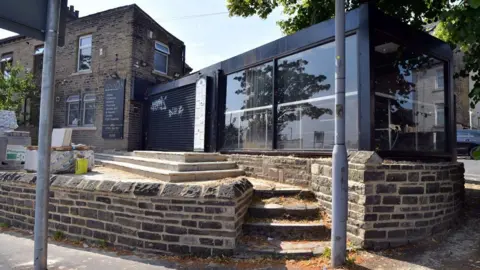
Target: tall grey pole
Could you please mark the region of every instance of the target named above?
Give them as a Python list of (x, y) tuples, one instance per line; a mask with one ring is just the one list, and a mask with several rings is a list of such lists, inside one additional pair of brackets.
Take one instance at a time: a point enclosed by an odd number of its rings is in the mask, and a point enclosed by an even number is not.
[(332, 251), (331, 262), (333, 267), (337, 267), (345, 263), (346, 255), (346, 226), (348, 207), (348, 165), (346, 148), (345, 143), (345, 0), (336, 0), (335, 5), (335, 46), (336, 62), (335, 85), (335, 143), (333, 151), (332, 182), (332, 224), (331, 239)]
[(60, 0), (49, 0), (47, 8), (46, 36), (45, 40), (41, 92), (39, 130), (38, 142), (39, 142), (38, 154), (35, 210), (34, 245), (34, 270), (47, 270), (47, 248), (48, 226), (48, 211), (49, 189), (50, 169), (51, 137), (53, 117), (54, 80), (55, 70), (55, 64), (58, 33), (58, 27), (60, 12)]

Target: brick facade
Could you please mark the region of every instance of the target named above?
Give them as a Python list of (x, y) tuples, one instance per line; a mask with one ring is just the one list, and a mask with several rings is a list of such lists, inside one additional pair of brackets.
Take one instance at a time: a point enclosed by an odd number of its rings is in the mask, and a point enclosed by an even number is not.
[[(70, 239), (84, 240), (92, 242), (104, 241), (109, 245), (119, 248), (154, 253), (194, 254), (200, 256), (209, 256), (232, 255), (243, 224), (243, 219), (252, 198), (253, 190), (251, 183), (244, 179), (204, 186), (195, 185), (88, 180), (81, 177), (53, 176), (49, 202), (49, 233), (61, 232)], [(35, 182), (36, 178), (34, 174), (9, 173), (0, 173), (0, 222), (22, 229), (33, 230), (34, 218)]]
[[(348, 204), (349, 210), (348, 214), (347, 229), (349, 239), (365, 248), (385, 248), (394, 247), (422, 240), (433, 234), (445, 231), (454, 223), (462, 208), (464, 189), (464, 172), (463, 163), (449, 162), (441, 163), (397, 162), (382, 160), (375, 152), (359, 151), (349, 151)], [(239, 167), (245, 170), (247, 175), (300, 186), (307, 187), (315, 193), (319, 202), (327, 214), (331, 215), (332, 187), (332, 158), (306, 158), (275, 156), (229, 155), (229, 159), (238, 163)]]
[[(184, 75), (184, 53), (185, 47), (182, 41), (178, 39), (164, 29), (136, 5), (129, 5), (78, 18), (72, 16), (66, 26), (65, 46), (57, 48), (54, 106), (54, 128), (67, 127), (67, 98), (76, 95), (82, 98), (87, 94), (95, 94), (95, 123), (93, 127), (73, 127), (72, 141), (95, 146), (99, 150), (107, 149), (128, 150), (140, 149), (142, 145), (144, 115), (142, 102), (130, 100), (131, 93), (135, 84), (135, 78), (140, 78), (152, 84), (169, 81), (176, 77)], [(102, 130), (104, 95), (104, 82), (113, 75), (126, 80), (125, 89), (124, 126), (124, 138), (118, 140), (102, 139)], [(33, 53), (36, 46), (43, 42), (29, 38), (17, 37), (0, 41), (0, 55), (13, 52), (13, 60), (32, 70), (34, 59)], [(79, 36), (92, 35), (92, 57), (90, 70), (78, 72), (77, 67), (79, 44)], [(154, 52), (155, 40), (169, 46), (168, 69), (167, 75), (154, 72)], [(146, 91), (146, 85), (143, 89), (137, 89), (134, 91)]]

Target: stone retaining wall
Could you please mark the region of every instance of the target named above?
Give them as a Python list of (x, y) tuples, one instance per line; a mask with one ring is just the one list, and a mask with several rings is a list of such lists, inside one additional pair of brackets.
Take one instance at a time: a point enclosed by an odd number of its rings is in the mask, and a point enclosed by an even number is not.
[[(462, 208), (464, 189), (464, 172), (463, 163), (433, 163), (385, 161), (373, 152), (361, 151), (349, 151), (348, 214), (347, 229), (350, 240), (366, 248), (373, 248), (378, 249), (398, 246), (423, 239), (435, 233), (446, 231), (455, 220)], [(248, 175), (256, 177), (264, 177), (275, 181), (302, 186), (308, 186), (316, 195), (327, 214), (331, 215), (332, 187), (332, 158), (306, 158), (266, 156), (230, 155), (230, 159), (239, 163), (240, 167), (245, 169)]]
[[(236, 244), (236, 240), (241, 232), (244, 216), (247, 211), (253, 192), (253, 186), (245, 179), (219, 182), (207, 186), (163, 183), (126, 182), (87, 180), (78, 176), (53, 176), (51, 180), (49, 228), (49, 233), (60, 231), (70, 238), (79, 240), (96, 241), (103, 240), (117, 248), (136, 249), (146, 252), (162, 253), (192, 254), (201, 256), (232, 255)], [(36, 176), (31, 174), (0, 172), (0, 221), (21, 229), (33, 230), (34, 218), (35, 184)]]

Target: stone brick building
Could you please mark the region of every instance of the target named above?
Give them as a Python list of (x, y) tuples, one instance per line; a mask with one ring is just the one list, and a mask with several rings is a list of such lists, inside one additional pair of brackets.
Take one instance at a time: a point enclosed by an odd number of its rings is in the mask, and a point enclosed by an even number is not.
[[(78, 17), (78, 13), (71, 5), (66, 28), (65, 45), (57, 50), (54, 104), (54, 128), (69, 127), (73, 129), (72, 142), (96, 146), (98, 150), (105, 149), (131, 150), (141, 148), (143, 134), (143, 106), (141, 102), (149, 85), (169, 81), (187, 74), (190, 69), (185, 63), (185, 44), (163, 28), (137, 5), (133, 4), (108, 10), (82, 17)], [(22, 36), (16, 36), (0, 40), (0, 54), (3, 62), (19, 63), (37, 74), (41, 74), (43, 55), (43, 42)], [(125, 80), (124, 89), (125, 93), (123, 131), (116, 139), (104, 139), (102, 133), (104, 110), (104, 85), (108, 79)]]

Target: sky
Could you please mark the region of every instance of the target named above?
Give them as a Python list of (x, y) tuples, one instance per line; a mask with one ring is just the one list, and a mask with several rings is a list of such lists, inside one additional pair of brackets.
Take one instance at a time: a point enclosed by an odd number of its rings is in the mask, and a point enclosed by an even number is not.
[[(226, 5), (226, 0), (139, 0), (135, 1), (129, 0), (69, 0), (67, 4), (72, 5), (80, 12), (80, 17), (121, 6), (135, 3), (146, 12), (164, 28), (186, 44), (186, 60), (189, 65), (196, 70), (206, 67), (282, 37), (281, 29), (276, 25), (276, 21), (282, 18), (281, 10), (277, 9), (264, 21), (257, 16), (246, 18), (228, 16)], [(0, 39), (16, 34), (0, 29)], [(222, 14), (197, 17), (201, 15), (224, 12)]]

